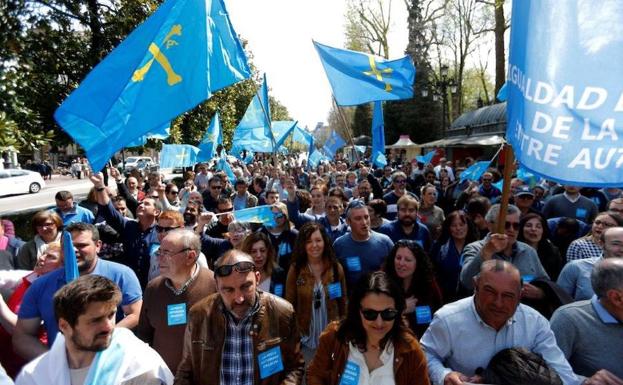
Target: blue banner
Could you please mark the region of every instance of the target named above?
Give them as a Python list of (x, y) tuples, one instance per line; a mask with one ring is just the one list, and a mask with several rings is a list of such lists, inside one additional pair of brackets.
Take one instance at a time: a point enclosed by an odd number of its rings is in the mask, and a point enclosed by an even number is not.
[(619, 0), (589, 1), (523, 0), (513, 2), (509, 62), (507, 78), (508, 112), (507, 139), (512, 145), (518, 160), (527, 170), (545, 178), (564, 184), (598, 187), (610, 186), (617, 187), (623, 183), (623, 143), (619, 138), (623, 133), (623, 72), (620, 67), (623, 60), (623, 44), (621, 22), (623, 18), (623, 5)]
[(192, 167), (197, 163), (197, 154), (199, 153), (199, 149), (191, 145), (183, 144), (164, 144), (160, 153), (160, 167), (163, 168)]
[(65, 276), (66, 284), (78, 278), (79, 276), (79, 271), (74, 247), (71, 234), (67, 231), (63, 231), (62, 236), (62, 249), (64, 261)]
[(460, 182), (467, 180), (475, 181), (479, 181), (479, 180), (482, 175), (488, 168), (491, 162), (492, 161), (480, 161), (476, 162), (466, 169), (460, 173)]
[(387, 160), (385, 156), (384, 122), (382, 102), (378, 101), (374, 102), (371, 134), (372, 132), (372, 143), (371, 160), (376, 167), (381, 168), (387, 165)]
[(237, 144), (240, 140), (248, 140), (251, 138), (260, 141), (267, 141), (272, 143), (274, 139), (271, 128), (271, 117), (267, 83), (266, 79), (266, 75), (264, 75), (262, 84), (251, 101), (241, 120), (234, 131), (233, 143)]
[(343, 147), (346, 143), (342, 137), (334, 130), (333, 130), (330, 137), (325, 141), (323, 148), (325, 154), (332, 159), (337, 151), (338, 150)]
[(425, 165), (431, 162), (436, 153), (436, 150), (433, 150), (423, 155), (418, 155), (415, 157), (417, 161), (417, 162), (422, 163)]
[(413, 97), (413, 87), (416, 69), (410, 56), (395, 60), (387, 60), (365, 53), (335, 48), (313, 42), (332, 88), (335, 99), (338, 105), (349, 106), (362, 104), (374, 101), (408, 99)]
[(200, 151), (197, 157), (197, 162), (203, 162), (208, 161), (215, 157), (217, 153), (217, 147), (222, 144), (222, 130), (219, 115), (217, 111), (210, 122), (205, 134), (201, 141), (198, 145)]
[(216, 165), (216, 169), (224, 172), (232, 183), (236, 182), (236, 177), (227, 159), (226, 155), (220, 158)]
[(274, 214), (270, 205), (265, 205), (239, 210), (234, 211), (234, 216), (237, 221), (241, 222), (245, 222), (262, 223), (267, 226), (272, 227), (276, 226), (275, 218)]
[(59, 125), (79, 144), (83, 147), (94, 170), (100, 170), (113, 154), (134, 139), (169, 122), (177, 116), (209, 98), (218, 90), (250, 77), (251, 72), (242, 46), (231, 24), (223, 0), (167, 0), (143, 23), (138, 27), (115, 49), (89, 73), (78, 88), (74, 90), (56, 111), (54, 116)]

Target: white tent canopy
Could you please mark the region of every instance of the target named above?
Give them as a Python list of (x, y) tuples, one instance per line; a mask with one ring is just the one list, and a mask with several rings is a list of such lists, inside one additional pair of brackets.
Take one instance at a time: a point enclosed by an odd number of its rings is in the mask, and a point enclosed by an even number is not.
[(420, 146), (412, 141), (411, 140), (409, 136), (410, 135), (400, 135), (400, 136), (399, 140), (395, 143), (391, 145), (387, 145), (386, 148), (393, 149), (412, 149), (419, 148)]

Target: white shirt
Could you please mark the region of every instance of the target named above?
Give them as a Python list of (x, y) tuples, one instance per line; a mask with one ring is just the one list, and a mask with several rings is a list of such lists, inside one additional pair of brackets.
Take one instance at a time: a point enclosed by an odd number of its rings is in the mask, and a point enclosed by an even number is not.
[(388, 342), (384, 350), (381, 354), (380, 359), (383, 364), (381, 367), (375, 369), (370, 373), (366, 363), (364, 355), (351, 342), (349, 345), (349, 353), (347, 363), (347, 365), (354, 364), (359, 367), (359, 377), (357, 385), (395, 385), (393, 366), (394, 358), (394, 349), (392, 343)]

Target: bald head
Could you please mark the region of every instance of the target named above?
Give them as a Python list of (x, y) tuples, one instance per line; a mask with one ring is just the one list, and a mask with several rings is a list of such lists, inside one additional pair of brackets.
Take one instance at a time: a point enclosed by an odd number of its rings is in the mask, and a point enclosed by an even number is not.
[(623, 258), (623, 227), (616, 226), (608, 228), (602, 233), (603, 248), (604, 258)]
[(481, 264), (481, 268), (479, 273), (476, 277), (477, 282), (481, 277), (493, 275), (503, 275), (507, 276), (507, 279), (512, 281), (515, 280), (520, 291), (522, 286), (521, 279), (521, 275), (518, 269), (514, 265), (509, 262), (501, 260), (492, 259), (484, 262)]
[(232, 249), (221, 256), (215, 263), (215, 268), (225, 265), (231, 265), (235, 264), (239, 262), (249, 262), (254, 263), (253, 258), (248, 254), (240, 250)]

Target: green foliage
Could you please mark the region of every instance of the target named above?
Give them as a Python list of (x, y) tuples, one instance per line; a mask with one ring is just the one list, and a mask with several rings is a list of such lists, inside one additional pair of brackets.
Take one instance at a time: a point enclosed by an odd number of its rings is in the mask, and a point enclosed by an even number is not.
[(0, 148), (8, 147), (12, 147), (21, 152), (31, 152), (38, 149), (44, 145), (48, 144), (54, 137), (54, 132), (50, 130), (46, 132), (36, 133), (20, 130), (17, 123), (7, 118), (6, 113), (0, 111)]
[[(37, 147), (52, 131), (55, 135), (55, 146), (73, 142), (54, 121), (53, 113), (71, 91), (76, 88), (89, 71), (157, 8), (161, 0), (111, 0), (104, 2), (93, 0), (4, 0), (0, 5), (0, 111), (4, 111), (7, 119), (16, 123), (12, 130), (20, 133), (27, 147)], [(254, 79), (241, 82), (216, 93), (213, 97), (175, 119), (172, 123), (170, 142), (196, 144), (200, 141), (210, 121), (218, 109), (220, 114), (226, 144), (230, 144), (233, 131), (259, 86), (259, 78), (256, 74)], [(287, 109), (276, 100), (270, 98), (274, 119), (289, 119)], [(146, 146), (156, 148), (161, 146), (160, 142), (150, 140)]]

